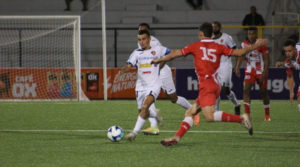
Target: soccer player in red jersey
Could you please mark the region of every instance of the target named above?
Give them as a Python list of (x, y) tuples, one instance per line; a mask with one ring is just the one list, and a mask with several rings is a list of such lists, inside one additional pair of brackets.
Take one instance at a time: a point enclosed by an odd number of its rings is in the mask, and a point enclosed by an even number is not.
[[(278, 67), (283, 66), (286, 68), (287, 77), (287, 81), (289, 89), (290, 97), (290, 102), (293, 103), (294, 95), (294, 90), (295, 82), (293, 73), (298, 70), (300, 70), (300, 43), (295, 44), (297, 43), (293, 40), (289, 39), (284, 43), (284, 47), (283, 47), (285, 52), (286, 58), (284, 62), (279, 62), (275, 65)], [(300, 85), (298, 85), (297, 99), (298, 103), (298, 110), (300, 113)]]
[[(247, 64), (246, 63), (244, 82), (243, 96), (243, 100), (245, 112), (246, 113), (250, 116), (251, 93), (251, 89), (255, 84), (256, 83), (259, 85), (260, 91), (263, 101), (265, 113), (265, 116), (264, 121), (271, 121), (270, 116), (270, 102), (267, 89), (268, 74), (269, 60), (268, 51), (266, 46), (263, 46), (246, 54), (245, 57)], [(246, 40), (241, 44), (242, 48), (250, 47), (252, 45), (256, 42), (257, 38), (257, 28), (255, 27), (250, 27), (248, 30), (248, 40)], [(240, 66), (244, 58), (240, 57), (239, 56), (235, 70), (237, 76), (240, 77)]]
[(193, 125), (193, 121), (192, 117), (197, 113), (197, 110), (201, 108), (203, 114), (207, 122), (216, 122), (220, 121), (225, 122), (232, 122), (241, 123), (248, 131), (251, 136), (253, 133), (253, 131), (251, 122), (247, 114), (240, 116), (220, 111), (216, 112), (214, 106), (218, 97), (220, 93), (220, 89), (216, 75), (218, 69), (220, 64), (220, 59), (222, 55), (235, 55), (240, 56), (245, 54), (260, 47), (266, 43), (266, 40), (259, 39), (254, 45), (249, 47), (241, 49), (231, 49), (223, 45), (215, 43), (211, 38), (213, 32), (213, 28), (211, 23), (203, 23), (200, 27), (199, 31), (199, 35), (200, 41), (191, 44), (182, 49), (171, 50), (171, 53), (159, 59), (152, 60), (152, 63), (157, 63), (169, 61), (176, 58), (190, 54), (193, 54), (194, 58), (194, 62), (195, 70), (197, 74), (199, 82), (199, 93), (198, 97), (192, 107), (188, 109), (178, 131), (172, 138), (163, 140), (161, 142), (162, 145), (167, 146), (171, 146), (177, 144), (178, 142), (191, 127)]

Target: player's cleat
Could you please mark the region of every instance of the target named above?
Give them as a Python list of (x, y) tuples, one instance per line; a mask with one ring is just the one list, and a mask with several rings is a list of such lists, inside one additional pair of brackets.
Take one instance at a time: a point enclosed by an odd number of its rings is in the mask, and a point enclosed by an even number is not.
[(167, 139), (161, 140), (161, 142), (160, 143), (165, 146), (168, 147), (169, 146), (176, 145), (178, 143), (179, 139), (175, 136), (174, 137)]
[(149, 127), (141, 131), (145, 134), (143, 135), (159, 135), (159, 129), (156, 127)]
[(136, 140), (135, 139), (137, 135), (137, 133), (133, 131), (131, 132), (125, 136), (126, 139), (130, 141)]
[(200, 114), (199, 113), (193, 116), (194, 124), (196, 126), (198, 126), (200, 123)]
[(156, 119), (158, 123), (159, 126), (162, 126), (163, 124), (163, 119), (161, 115), (160, 116), (160, 111), (161, 110), (157, 109), (155, 111), (157, 114)]
[(241, 116), (243, 119), (241, 123), (247, 130), (248, 128), (248, 133), (251, 135), (253, 135), (253, 129), (251, 121), (248, 114), (244, 114)]
[(271, 119), (269, 115), (265, 115), (264, 121), (267, 122), (271, 121)]
[(235, 115), (240, 115), (240, 105), (239, 105), (234, 108), (235, 110)]

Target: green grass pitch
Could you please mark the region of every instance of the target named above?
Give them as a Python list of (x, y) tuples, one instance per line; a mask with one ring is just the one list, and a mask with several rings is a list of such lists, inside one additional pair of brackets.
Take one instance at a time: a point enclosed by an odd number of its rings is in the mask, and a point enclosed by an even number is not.
[[(0, 167), (200, 167), (217, 167), (221, 166), (236, 167), (253, 166), (264, 167), (270, 166), (287, 167), (300, 166), (300, 114), (297, 110), (297, 104), (292, 105), (287, 101), (271, 101), (271, 122), (264, 122), (264, 114), (262, 101), (253, 101), (251, 106), (254, 129), (254, 136), (249, 136), (247, 132), (241, 125), (233, 123), (207, 123), (201, 114), (201, 124), (197, 127), (192, 127), (190, 132), (186, 134), (179, 144), (171, 147), (165, 147), (160, 144), (160, 140), (172, 136), (178, 128), (180, 123), (184, 117), (184, 109), (168, 101), (158, 100), (156, 104), (164, 118), (164, 125), (160, 128), (162, 132), (157, 136), (145, 136), (140, 133), (134, 142), (123, 140), (117, 144), (107, 140), (106, 131), (111, 125), (118, 125), (127, 131), (133, 129), (137, 116), (136, 102), (132, 100), (113, 100), (111, 101), (73, 102), (16, 102), (12, 103), (0, 102)], [(225, 100), (221, 104), (222, 110), (233, 113), (233, 107), (231, 103)], [(149, 126), (148, 122), (144, 127)]]

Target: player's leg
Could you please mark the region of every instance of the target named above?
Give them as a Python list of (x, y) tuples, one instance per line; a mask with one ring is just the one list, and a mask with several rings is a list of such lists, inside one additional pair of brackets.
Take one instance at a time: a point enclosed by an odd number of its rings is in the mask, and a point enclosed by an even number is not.
[(187, 109), (184, 120), (181, 122), (180, 127), (175, 135), (171, 138), (162, 140), (161, 143), (162, 145), (167, 146), (171, 146), (177, 144), (178, 142), (191, 127), (192, 127), (193, 123), (193, 117), (196, 113), (197, 115), (197, 110), (199, 109), (199, 105), (195, 103), (188, 109)]
[(298, 112), (300, 112), (300, 96), (298, 94), (297, 98), (298, 106)]
[(150, 95), (147, 95), (142, 105), (141, 110), (138, 117), (134, 128), (133, 131), (126, 135), (125, 138), (129, 140), (130, 141), (134, 140), (139, 131), (141, 130), (146, 120), (148, 119), (149, 115), (149, 108), (151, 104), (155, 101), (155, 99), (153, 95), (149, 94)]
[(156, 109), (155, 104), (154, 102), (151, 106), (150, 104), (149, 111), (149, 117), (148, 119), (150, 123), (150, 127), (148, 127), (145, 129), (141, 131), (146, 135), (159, 135), (159, 131), (158, 124), (161, 125), (162, 125), (162, 117), (160, 115), (159, 110)]
[[(143, 91), (139, 91), (136, 93), (138, 105), (139, 110), (140, 108), (140, 112), (139, 114), (134, 128), (133, 131), (126, 135), (125, 138), (126, 138), (131, 141), (135, 139), (136, 136), (143, 126), (145, 122), (145, 120), (149, 118), (150, 113), (149, 111), (149, 107), (154, 103), (156, 98), (157, 98), (160, 91), (160, 86), (156, 86), (158, 87), (149, 88), (148, 90)], [(144, 96), (144, 100), (143, 98)]]
[(252, 85), (253, 87), (256, 81), (256, 73), (253, 69), (251, 72), (252, 73), (245, 73), (244, 83), (243, 92), (243, 101), (244, 109), (245, 113), (249, 115), (250, 119), (251, 117), (250, 115), (251, 111), (250, 105), (251, 103), (251, 91)]
[(175, 85), (172, 76), (172, 72), (170, 68), (168, 67), (164, 67), (160, 78), (162, 82), (162, 88), (165, 92), (172, 103), (175, 103), (186, 109), (190, 108), (191, 106), (191, 105), (187, 100), (187, 99), (181, 96), (177, 96), (176, 91)]
[(265, 114), (264, 121), (271, 121), (270, 116), (270, 100), (268, 95), (267, 84), (267, 76), (266, 78), (263, 82), (263, 83), (258, 82), (258, 83), (260, 87), (260, 91), (263, 101)]
[[(190, 108), (192, 106), (188, 101), (187, 99), (181, 96), (177, 96), (176, 91), (176, 89), (173, 81), (171, 69), (167, 67), (164, 67), (162, 72), (161, 74), (162, 88), (168, 96), (172, 103), (175, 103), (186, 109)], [(193, 118), (194, 120), (194, 124), (197, 126), (200, 122), (200, 114), (196, 114)]]
[(237, 99), (235, 94), (231, 89), (229, 86), (224, 86), (223, 85), (222, 90), (230, 101), (231, 101), (234, 106), (235, 111), (235, 115), (240, 115), (240, 104)]

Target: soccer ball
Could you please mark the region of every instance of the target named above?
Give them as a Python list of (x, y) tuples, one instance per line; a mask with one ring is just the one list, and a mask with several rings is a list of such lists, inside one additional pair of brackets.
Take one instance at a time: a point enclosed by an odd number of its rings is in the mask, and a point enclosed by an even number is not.
[(114, 142), (120, 142), (118, 141), (122, 140), (123, 136), (124, 136), (124, 132), (122, 128), (120, 126), (114, 125), (115, 126), (111, 126), (107, 131), (107, 135), (108, 139)]

